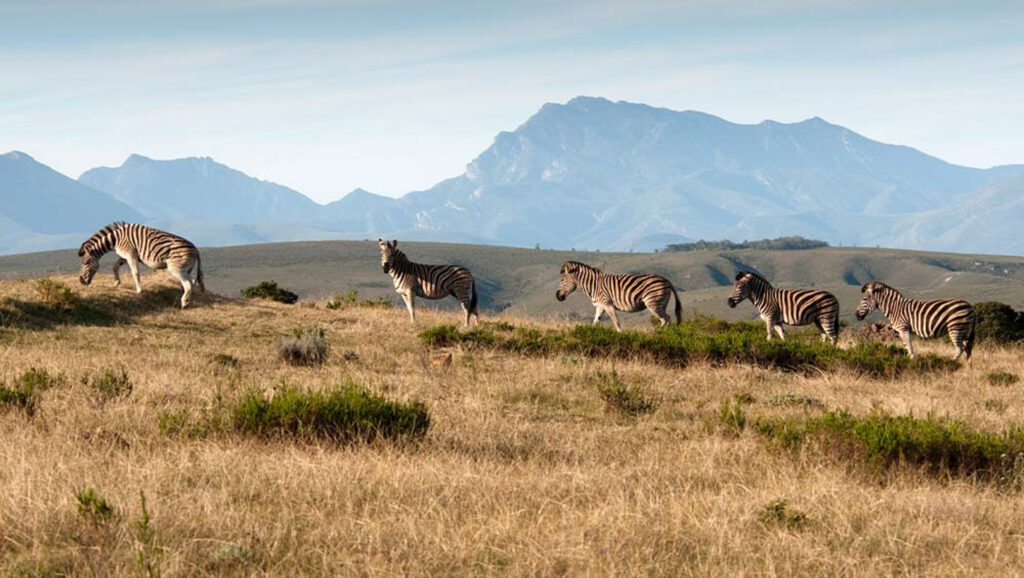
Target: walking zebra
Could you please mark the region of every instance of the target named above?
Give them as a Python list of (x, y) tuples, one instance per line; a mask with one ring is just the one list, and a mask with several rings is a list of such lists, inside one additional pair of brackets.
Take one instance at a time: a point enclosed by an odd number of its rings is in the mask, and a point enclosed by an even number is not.
[(116, 222), (105, 227), (93, 235), (81, 245), (78, 253), (81, 258), (80, 282), (84, 285), (89, 285), (98, 269), (100, 258), (109, 251), (115, 251), (119, 258), (113, 266), (113, 274), (116, 287), (120, 286), (119, 268), (127, 262), (131, 271), (137, 293), (141, 293), (139, 270), (140, 261), (153, 270), (166, 268), (171, 275), (179, 280), (184, 290), (181, 300), (181, 308), (190, 305), (193, 286), (197, 284), (201, 291), (205, 291), (199, 253), (195, 245), (181, 237), (139, 224)]
[(557, 301), (564, 301), (578, 286), (590, 297), (596, 309), (593, 324), (598, 323), (603, 313), (607, 312), (615, 329), (621, 331), (615, 311), (632, 312), (648, 309), (660, 319), (662, 328), (672, 321), (666, 310), (671, 296), (675, 297), (675, 315), (677, 324), (681, 319), (682, 307), (675, 289), (669, 280), (659, 275), (651, 274), (608, 274), (597, 268), (576, 261), (568, 261), (563, 264), (560, 271), (561, 278), (556, 295)]
[(415, 314), (414, 303), (415, 297), (430, 299), (442, 299), (450, 295), (455, 297), (460, 303), (465, 314), (465, 326), (469, 328), (471, 316), (479, 323), (479, 317), (477, 309), (478, 299), (474, 277), (470, 271), (458, 265), (425, 265), (412, 262), (401, 250), (397, 249), (398, 240), (388, 241), (380, 239), (378, 243), (381, 251), (381, 264), (383, 271), (392, 277), (396, 291), (403, 299), (408, 309), (411, 319), (415, 324)]
[(911, 333), (924, 338), (936, 337), (946, 332), (957, 351), (955, 359), (959, 359), (963, 353), (969, 361), (972, 355), (977, 320), (973, 307), (966, 301), (958, 299), (920, 300), (905, 299), (899, 291), (883, 283), (877, 282), (869, 282), (862, 287), (862, 298), (855, 313), (858, 320), (862, 320), (869, 314), (876, 309), (886, 316), (893, 328), (904, 342), (910, 356), (915, 357), (911, 339)]
[(776, 289), (764, 278), (752, 272), (739, 272), (736, 276), (733, 290), (727, 302), (732, 309), (746, 299), (750, 299), (759, 312), (766, 325), (768, 341), (772, 339), (773, 328), (781, 339), (785, 339), (783, 325), (801, 326), (814, 323), (822, 334), (822, 340), (829, 340), (833, 345), (837, 345), (839, 328), (838, 316), (839, 312), (838, 300), (830, 293), (820, 290), (796, 289)]

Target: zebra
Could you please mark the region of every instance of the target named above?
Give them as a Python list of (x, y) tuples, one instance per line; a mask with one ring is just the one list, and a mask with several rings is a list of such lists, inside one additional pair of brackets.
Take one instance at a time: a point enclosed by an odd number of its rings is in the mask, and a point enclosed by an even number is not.
[(395, 289), (405, 302), (412, 322), (416, 321), (414, 305), (415, 297), (430, 299), (442, 299), (448, 296), (454, 296), (460, 303), (465, 314), (465, 326), (469, 328), (471, 316), (479, 325), (478, 300), (475, 280), (469, 269), (456, 265), (429, 265), (414, 263), (397, 247), (398, 240), (386, 241), (379, 238), (378, 243), (381, 253), (381, 268), (392, 277)]
[(113, 265), (114, 287), (120, 287), (119, 268), (127, 262), (138, 294), (142, 292), (139, 271), (140, 262), (155, 270), (166, 268), (170, 274), (180, 282), (184, 290), (181, 300), (181, 309), (186, 308), (191, 302), (193, 285), (205, 292), (204, 282), (199, 251), (192, 243), (181, 237), (143, 225), (134, 223), (115, 222), (101, 229), (82, 244), (78, 253), (81, 258), (80, 282), (84, 285), (89, 285), (98, 269), (100, 258), (109, 251), (115, 251), (119, 258)]
[(910, 337), (912, 333), (924, 338), (933, 338), (946, 332), (957, 351), (955, 359), (959, 359), (962, 354), (970, 361), (974, 344), (977, 319), (974, 309), (967, 301), (959, 299), (917, 300), (904, 298), (899, 291), (881, 282), (869, 282), (861, 287), (862, 297), (855, 314), (857, 320), (862, 320), (875, 309), (879, 310), (888, 320), (903, 341), (911, 358), (915, 355)]
[(834, 347), (838, 343), (839, 323), (839, 303), (835, 296), (823, 290), (799, 289), (777, 289), (761, 276), (750, 271), (741, 271), (736, 275), (733, 290), (727, 302), (731, 309), (748, 298), (754, 304), (766, 326), (768, 340), (772, 339), (774, 330), (782, 340), (786, 339), (783, 325), (801, 326), (814, 323), (820, 332), (822, 341), (829, 340)]
[(674, 311), (677, 324), (681, 322), (682, 307), (677, 293), (672, 283), (664, 277), (656, 274), (608, 274), (599, 269), (583, 263), (574, 261), (567, 261), (560, 268), (561, 279), (555, 295), (558, 301), (564, 301), (578, 286), (589, 296), (596, 309), (593, 323), (598, 324), (603, 313), (607, 312), (615, 329), (622, 332), (615, 311), (637, 312), (646, 308), (660, 319), (661, 327), (668, 325), (671, 319), (666, 310), (671, 296), (675, 296), (675, 307)]

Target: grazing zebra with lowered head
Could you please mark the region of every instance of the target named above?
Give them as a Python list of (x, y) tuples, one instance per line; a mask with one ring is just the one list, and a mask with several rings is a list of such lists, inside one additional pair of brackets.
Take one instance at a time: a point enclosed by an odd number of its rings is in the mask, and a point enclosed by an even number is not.
[(173, 277), (179, 280), (184, 290), (181, 300), (181, 307), (185, 309), (191, 302), (193, 286), (198, 286), (201, 291), (205, 291), (199, 252), (192, 243), (181, 237), (139, 224), (116, 222), (105, 227), (93, 235), (81, 245), (78, 253), (81, 258), (80, 282), (84, 285), (89, 285), (98, 269), (100, 258), (110, 251), (116, 252), (119, 258), (113, 266), (115, 287), (120, 286), (119, 268), (127, 262), (131, 271), (137, 293), (141, 293), (139, 270), (140, 261), (153, 270), (166, 268)]
[(783, 341), (785, 337), (783, 325), (800, 326), (814, 323), (822, 334), (822, 340), (829, 340), (833, 345), (837, 345), (839, 328), (839, 302), (831, 293), (821, 290), (799, 289), (779, 289), (772, 286), (766, 279), (752, 272), (741, 272), (736, 275), (733, 291), (727, 301), (732, 309), (747, 298), (753, 303), (766, 325), (768, 341), (772, 339), (773, 329)]
[(903, 341), (911, 358), (915, 355), (910, 337), (912, 333), (924, 338), (936, 337), (946, 332), (957, 351), (955, 359), (959, 359), (962, 354), (970, 361), (974, 344), (977, 319), (973, 307), (966, 301), (958, 299), (921, 300), (905, 299), (899, 291), (883, 283), (877, 282), (869, 282), (862, 287), (862, 298), (855, 313), (858, 320), (862, 320), (876, 308), (885, 316)]
[(397, 249), (398, 240), (388, 241), (380, 239), (378, 243), (381, 251), (381, 264), (383, 271), (392, 277), (396, 292), (402, 297), (408, 309), (411, 319), (415, 324), (415, 314), (414, 303), (415, 297), (430, 299), (442, 299), (448, 296), (454, 296), (460, 303), (465, 314), (465, 326), (469, 328), (471, 316), (479, 323), (479, 317), (477, 309), (478, 301), (475, 280), (471, 272), (463, 267), (455, 265), (425, 265), (412, 262), (401, 250)]
[(597, 268), (576, 261), (568, 261), (563, 264), (560, 271), (561, 278), (556, 295), (557, 301), (564, 301), (578, 286), (589, 296), (596, 309), (593, 324), (598, 323), (603, 313), (607, 312), (615, 329), (621, 331), (615, 311), (637, 312), (646, 308), (659, 318), (663, 327), (669, 324), (672, 318), (666, 312), (670, 297), (675, 296), (675, 310), (676, 324), (681, 321), (682, 307), (673, 284), (667, 278), (654, 274), (608, 274)]

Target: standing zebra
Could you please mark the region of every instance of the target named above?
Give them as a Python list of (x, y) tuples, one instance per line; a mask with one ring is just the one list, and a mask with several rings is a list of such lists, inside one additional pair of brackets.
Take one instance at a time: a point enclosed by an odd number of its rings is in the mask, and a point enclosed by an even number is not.
[(862, 298), (855, 313), (858, 320), (862, 320), (876, 308), (885, 316), (903, 341), (911, 358), (915, 355), (910, 337), (912, 333), (924, 338), (932, 338), (946, 332), (957, 351), (955, 359), (959, 359), (963, 353), (969, 361), (972, 354), (977, 320), (973, 307), (966, 301), (958, 299), (920, 300), (905, 299), (899, 291), (883, 283), (877, 282), (869, 282), (862, 287)]
[(471, 316), (479, 323), (479, 316), (477, 311), (478, 299), (474, 277), (470, 271), (458, 265), (425, 265), (412, 262), (403, 252), (397, 249), (398, 240), (388, 241), (380, 239), (378, 243), (381, 251), (381, 264), (383, 271), (392, 277), (396, 292), (402, 297), (408, 309), (411, 320), (415, 323), (414, 300), (416, 296), (428, 299), (442, 299), (450, 295), (455, 297), (460, 303), (465, 314), (465, 326), (469, 328)]
[(116, 222), (98, 231), (82, 244), (78, 253), (81, 258), (80, 282), (84, 285), (89, 285), (98, 269), (100, 258), (109, 251), (115, 251), (119, 258), (112, 267), (116, 287), (120, 286), (119, 268), (127, 262), (131, 271), (137, 293), (141, 293), (139, 270), (140, 261), (153, 270), (166, 268), (171, 275), (179, 280), (184, 290), (181, 300), (181, 307), (185, 309), (191, 302), (193, 285), (197, 285), (201, 291), (205, 291), (199, 253), (195, 245), (181, 237), (139, 224)]
[(675, 310), (676, 324), (681, 321), (682, 307), (675, 289), (669, 280), (659, 275), (651, 274), (607, 274), (597, 268), (576, 261), (568, 261), (563, 264), (560, 271), (561, 278), (556, 295), (557, 301), (564, 301), (578, 286), (590, 297), (596, 309), (593, 324), (598, 323), (603, 313), (607, 312), (616, 330), (621, 331), (615, 311), (632, 312), (648, 309), (660, 319), (662, 328), (672, 321), (666, 310), (671, 296), (675, 296)]
[(750, 299), (759, 312), (766, 325), (768, 341), (772, 339), (773, 328), (784, 341), (785, 337), (783, 325), (801, 326), (814, 323), (822, 334), (822, 340), (829, 340), (833, 345), (837, 345), (839, 328), (839, 302), (831, 293), (820, 290), (798, 289), (776, 289), (766, 279), (752, 272), (739, 272), (736, 276), (733, 290), (727, 302), (732, 309), (746, 299)]

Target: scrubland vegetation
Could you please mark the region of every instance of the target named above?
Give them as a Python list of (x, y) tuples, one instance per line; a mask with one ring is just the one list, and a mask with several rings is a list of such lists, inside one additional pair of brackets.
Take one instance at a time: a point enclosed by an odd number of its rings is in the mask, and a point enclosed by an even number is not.
[(0, 576), (441, 575), (1014, 575), (1024, 564), (1024, 384), (1024, 345), (982, 341), (971, 364), (952, 364), (949, 342), (921, 342), (921, 361), (847, 330), (838, 351), (817, 342), (815, 332), (795, 331), (787, 343), (765, 342), (763, 325), (690, 317), (682, 326), (629, 332), (513, 317), (493, 318), (469, 331), (455, 330), (453, 314), (423, 309), (414, 328), (403, 309), (360, 305), (356, 295), (300, 305), (199, 295), (194, 309), (177, 309), (178, 288), (163, 274), (146, 277), (143, 295), (102, 282), (81, 289), (72, 277), (0, 282), (0, 530)]

